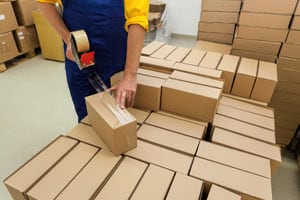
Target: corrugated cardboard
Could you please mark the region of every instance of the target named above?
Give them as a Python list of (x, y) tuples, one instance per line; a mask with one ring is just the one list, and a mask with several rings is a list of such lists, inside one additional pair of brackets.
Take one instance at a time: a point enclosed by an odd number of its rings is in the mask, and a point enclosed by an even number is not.
[(170, 45), (169, 45), (165, 45), (163, 46), (152, 54), (151, 53), (151, 57), (155, 58), (164, 59), (169, 55), (178, 47)]
[(255, 59), (271, 62), (275, 63), (277, 59), (277, 55), (272, 55), (264, 54), (253, 52), (246, 51), (237, 49), (232, 49), (231, 51), (231, 55), (234, 55), (247, 58)]
[(241, 12), (239, 20), (239, 25), (250, 26), (267, 28), (282, 29), (288, 29), (291, 18), (291, 15), (278, 15), (274, 14), (258, 13)]
[(197, 36), (198, 40), (203, 40), (207, 41), (220, 43), (225, 44), (232, 44), (233, 38), (233, 34), (218, 33), (206, 32), (199, 31)]
[(236, 149), (266, 158), (271, 160), (271, 174), (274, 175), (281, 162), (281, 152), (280, 147), (273, 145), (247, 137), (236, 134), (230, 131), (227, 131), (223, 129), (218, 128), (214, 128), (213, 132), (212, 141), (212, 142), (220, 144)]
[(176, 173), (175, 177), (169, 190), (166, 200), (174, 200), (191, 199), (189, 200), (196, 199), (201, 199), (203, 187), (203, 181), (200, 180), (195, 178), (178, 173)]
[(234, 149), (215, 144), (210, 142), (204, 141), (200, 141), (200, 143), (197, 152), (197, 156), (201, 158), (205, 159), (235, 168), (268, 178), (271, 178), (270, 160), (254, 155)]
[(289, 103), (291, 104), (300, 106), (300, 95), (295, 94), (286, 92), (279, 91), (275, 90), (272, 97), (272, 101), (276, 101)]
[(300, 57), (300, 45), (299, 45), (284, 43), (282, 47), (280, 52), (280, 56), (286, 57), (295, 58), (299, 59)]
[[(136, 160), (131, 158), (125, 157), (122, 161), (121, 163), (108, 181), (100, 192), (95, 199), (97, 200), (104, 199), (128, 199), (138, 183), (147, 167), (147, 164)], [(117, 187), (117, 192), (116, 190)]]
[(276, 64), (273, 63), (260, 61), (259, 64), (258, 72), (257, 76), (251, 95), (250, 99), (254, 99), (259, 101), (270, 102), (271, 99), (277, 83), (277, 68)]
[[(86, 97), (86, 102), (89, 119), (94, 129), (98, 135), (116, 156), (117, 155), (121, 154), (131, 149), (136, 147), (137, 138), (136, 133), (137, 132), (136, 127), (137, 126), (136, 119), (125, 109), (123, 110), (124, 114), (130, 119), (124, 124), (121, 124), (117, 117), (116, 117), (108, 107), (108, 106), (101, 102), (107, 99), (112, 102), (114, 102), (113, 97), (103, 92), (97, 94)], [(115, 109), (117, 105), (116, 104), (109, 105), (114, 107), (112, 108)]]
[(169, 116), (164, 115), (155, 113), (151, 113), (147, 120), (146, 119), (145, 123), (149, 124), (166, 129), (173, 131), (192, 137), (200, 139), (204, 137), (205, 128), (207, 128), (203, 125), (181, 119), (176, 118)]
[(147, 119), (150, 114), (150, 111), (147, 111), (134, 108), (129, 108), (127, 109), (129, 113), (130, 113), (137, 119), (137, 123), (142, 124), (143, 124), (146, 119)]
[(140, 62), (144, 69), (144, 67), (146, 67), (151, 69), (151, 70), (164, 72), (165, 73), (170, 73), (172, 72), (172, 68), (175, 63), (175, 61), (170, 61), (154, 58), (145, 56), (141, 56), (140, 58)]
[(222, 54), (214, 52), (207, 52), (205, 56), (202, 60), (200, 64), (198, 65), (201, 67), (209, 68), (214, 69), (216, 69), (219, 64), (220, 61), (222, 57)]
[(230, 52), (232, 48), (232, 46), (230, 45), (221, 44), (212, 42), (204, 41), (198, 40), (200, 41), (197, 41), (194, 47), (194, 49), (196, 49), (206, 51), (217, 52), (223, 54), (230, 54)]
[(239, 61), (239, 57), (230, 55), (223, 55), (222, 59), (220, 63), (217, 68), (217, 69), (222, 71), (222, 79), (225, 80), (224, 85), (223, 92), (226, 93), (230, 93), (233, 82), (238, 65)]
[(202, 11), (201, 14), (200, 21), (207, 22), (211, 22), (218, 23), (216, 22), (223, 23), (233, 23), (233, 24), (238, 22), (239, 13), (229, 12), (216, 12)]
[(166, 57), (166, 60), (169, 60), (177, 62), (182, 62), (183, 60), (188, 54), (191, 50), (192, 49), (181, 47), (179, 47), (175, 49), (170, 55)]
[(218, 186), (214, 184), (212, 184), (212, 185), (209, 192), (207, 199), (208, 200), (224, 199), (231, 200), (241, 200), (242, 197), (241, 196), (234, 193), (230, 191)]
[(202, 3), (202, 10), (205, 11), (213, 11), (230, 12), (238, 12), (240, 11), (241, 1), (221, 0), (203, 0)]
[(213, 123), (214, 126), (222, 128), (242, 135), (272, 144), (275, 144), (275, 131), (256, 126), (251, 124), (234, 119), (216, 114)]
[(218, 70), (206, 68), (204, 68), (197, 66), (191, 65), (180, 63), (176, 63), (173, 67), (174, 70), (176, 70), (190, 73), (202, 76), (207, 77), (218, 79), (222, 78), (221, 77), (222, 72)]
[(238, 26), (237, 37), (240, 38), (256, 40), (270, 41), (275, 42), (285, 42), (287, 35), (289, 31), (288, 29), (280, 29), (266, 28), (260, 27), (242, 26)]
[(174, 174), (174, 172), (168, 170), (154, 165), (150, 164), (143, 177), (130, 199), (134, 200), (149, 199), (164, 199), (165, 196), (172, 181)]
[(13, 36), (12, 32), (10, 32), (6, 33), (0, 34), (0, 50), (1, 48), (0, 55), (0, 63), (5, 62), (19, 55), (17, 47)]
[(30, 200), (47, 199), (54, 199), (69, 183), (76, 175), (89, 161), (96, 153), (98, 149), (89, 145), (83, 143), (79, 143), (70, 153), (46, 174), (43, 178), (39, 180), (37, 184), (27, 192), (27, 194)]
[(19, 50), (19, 52), (24, 53), (29, 52), (27, 51), (33, 50), (38, 47), (39, 47), (39, 43), (37, 33), (35, 27), (36, 26), (30, 26), (26, 27), (22, 26), (16, 30), (14, 31), (15, 39), (17, 45)]
[[(300, 67), (300, 59), (295, 58), (291, 58), (280, 56), (279, 57), (279, 58), (277, 62), (277, 64), (278, 70), (283, 69), (288, 69), (286, 68), (294, 70), (299, 71)], [(278, 75), (278, 79), (281, 80), (280, 77), (281, 73), (279, 71)]]
[(241, 58), (241, 61), (238, 69), (236, 75), (231, 92), (231, 94), (242, 97), (247, 98), (249, 98), (256, 78), (258, 64), (258, 60), (243, 58)]
[(224, 83), (224, 81), (222, 80), (218, 80), (209, 78), (196, 75), (184, 72), (178, 71), (175, 70), (170, 76), (169, 78), (172, 79), (184, 81), (192, 83), (194, 83), (207, 86), (213, 87), (221, 89), (223, 89)]
[(293, 30), (300, 30), (300, 16), (294, 16), (292, 21), (291, 28)]
[(235, 28), (235, 24), (223, 23), (212, 23), (199, 21), (198, 27), (198, 31), (204, 32), (221, 33), (234, 34)]
[[(278, 82), (276, 86), (276, 90), (280, 91), (284, 91), (290, 93), (292, 93), (300, 95), (300, 83), (291, 82), (285, 81), (282, 81)], [(290, 71), (293, 72), (295, 71)], [(297, 74), (299, 75), (299, 73)], [(300, 76), (297, 76), (299, 77), (300, 77)]]
[(56, 164), (78, 143), (77, 141), (63, 136), (60, 136), (43, 149), (31, 159), (6, 179), (5, 178), (4, 183), (11, 195), (13, 199), (25, 200), (25, 193), (42, 177)]
[(170, 131), (165, 129), (159, 128), (151, 125), (143, 124), (139, 129), (137, 135), (138, 133), (138, 138), (151, 142), (170, 149), (173, 150), (185, 153), (192, 155), (194, 155), (197, 149), (199, 141), (199, 139), (197, 139)]
[(183, 63), (191, 65), (199, 65), (201, 61), (205, 55), (206, 52), (201, 50), (196, 49), (192, 49), (190, 52), (182, 62)]
[(145, 69), (142, 67), (140, 68), (138, 68), (138, 74), (146, 75), (149, 76), (163, 79), (167, 79), (169, 76), (169, 74), (161, 72), (155, 71), (149, 69)]
[(19, 0), (12, 3), (13, 5), (14, 11), (19, 25), (22, 26), (26, 26), (33, 25), (34, 23), (33, 17), (32, 14), (33, 11), (37, 11), (38, 9), (38, 5), (36, 1), (34, 0)]
[(263, 0), (265, 1), (257, 0), (245, 0), (242, 7), (242, 11), (251, 12), (266, 13), (279, 14), (288, 15), (292, 15), (294, 12), (297, 2), (297, 0), (284, 0), (286, 1), (278, 0)]
[[(38, 11), (35, 11), (31, 13), (33, 14), (34, 21), (38, 35), (42, 53), (43, 58), (59, 61), (64, 61), (65, 57), (63, 47), (63, 43), (61, 38), (58, 34), (52, 27), (42, 14), (42, 13)], [(51, 38), (51, 40), (48, 39)]]
[(268, 103), (254, 100), (252, 99), (240, 97), (234, 95), (226, 94), (223, 93), (222, 95), (233, 99), (239, 100), (250, 103), (251, 104), (253, 104), (261, 106), (268, 106)]
[(117, 157), (110, 152), (102, 149), (94, 156), (91, 160), (63, 191), (56, 199), (58, 200), (79, 199), (89, 199), (93, 196), (96, 191), (105, 181), (121, 159), (121, 156)]
[(0, 35), (1, 33), (5, 33), (11, 31), (12, 31), (18, 28), (17, 20), (16, 19), (11, 2), (0, 2), (0, 28), (1, 26)]
[(125, 155), (150, 163), (169, 169), (178, 172), (185, 174), (187, 174), (190, 168), (192, 161), (193, 157), (188, 155), (176, 152), (159, 146), (155, 145), (139, 140), (138, 139), (138, 143), (137, 148), (136, 148), (125, 153)]
[(262, 54), (277, 55), (281, 46), (281, 43), (279, 42), (272, 42), (255, 40), (251, 40), (239, 38), (235, 38), (233, 44), (233, 48), (247, 51), (260, 53)]
[(196, 157), (193, 163), (193, 165), (190, 173), (192, 177), (193, 176), (208, 182), (206, 185), (207, 188), (209, 183), (217, 184), (234, 191), (240, 194), (246, 199), (250, 199), (254, 198), (270, 200), (272, 199), (271, 179), (267, 178), (256, 175), (227, 166), (207, 160), (200, 158)]
[(160, 41), (154, 40), (156, 41), (153, 41), (149, 44), (147, 46), (143, 47), (142, 51), (142, 55), (150, 56), (153, 53), (164, 45), (165, 45), (165, 43)]
[(290, 30), (288, 35), (287, 40), (286, 42), (288, 43), (300, 45), (300, 31), (294, 30)]
[(161, 92), (161, 88), (166, 79), (162, 79), (138, 74), (137, 77), (137, 88), (135, 97), (134, 106), (154, 111), (158, 111), (160, 108)]
[[(217, 88), (210, 87), (186, 82), (172, 79), (168, 79), (162, 86), (162, 90), (161, 109), (166, 111), (184, 116), (190, 118), (201, 121), (212, 122), (218, 103), (222, 90)], [(176, 99), (176, 101), (173, 100)]]

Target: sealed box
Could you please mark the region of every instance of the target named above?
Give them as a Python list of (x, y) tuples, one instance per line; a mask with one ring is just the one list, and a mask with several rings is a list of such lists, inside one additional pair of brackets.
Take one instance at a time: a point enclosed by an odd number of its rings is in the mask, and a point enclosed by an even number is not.
[(37, 33), (34, 25), (26, 27), (24, 26), (19, 27), (16, 31), (15, 29), (14, 33), (15, 37), (18, 48), (20, 53), (25, 53), (38, 47), (39, 47), (39, 43)]
[(198, 31), (205, 32), (219, 33), (234, 34), (235, 28), (235, 24), (229, 23), (221, 23), (205, 22), (199, 21), (198, 27)]
[(265, 13), (277, 14), (288, 15), (292, 15), (294, 12), (297, 2), (297, 0), (263, 0), (265, 1), (257, 0), (244, 0), (243, 6), (242, 7), (242, 11), (250, 12)]
[(291, 44), (287, 43), (284, 43), (282, 47), (280, 52), (280, 56), (286, 57), (295, 58), (299, 59), (300, 57), (300, 45)]
[(151, 57), (155, 58), (164, 59), (169, 55), (177, 48), (176, 46), (168, 45), (164, 45), (152, 54), (151, 53)]
[(275, 63), (266, 62), (260, 61), (256, 80), (250, 97), (252, 99), (265, 102), (270, 102), (271, 99), (277, 83), (277, 67)]
[(233, 38), (233, 34), (217, 33), (205, 32), (199, 31), (197, 36), (198, 40), (202, 40), (214, 42), (226, 44), (232, 44)]
[(0, 50), (1, 48), (0, 55), (0, 63), (5, 62), (19, 55), (19, 53), (13, 36), (12, 32), (8, 32), (6, 33), (0, 34)]
[(3, 33), (9, 32), (14, 30), (18, 28), (18, 25), (11, 2), (0, 2), (0, 28), (1, 26), (0, 34)]
[(300, 45), (300, 31), (298, 30), (299, 31), (295, 30), (290, 30), (288, 35), (287, 40), (286, 42), (288, 43)]
[(237, 194), (225, 189), (214, 184), (212, 184), (208, 195), (207, 200), (224, 199), (233, 200), (241, 200), (242, 198), (241, 196)]
[(247, 98), (249, 98), (255, 81), (256, 77), (257, 70), (258, 60), (251, 59), (245, 58), (241, 58), (241, 61), (238, 69), (236, 75), (231, 92), (231, 94), (242, 97)]
[(253, 52), (237, 49), (232, 49), (231, 51), (231, 55), (234, 55), (242, 57), (254, 59), (261, 60), (269, 62), (271, 62), (275, 63), (277, 59), (277, 55), (261, 54), (262, 53)]
[(182, 61), (188, 54), (191, 50), (192, 49), (181, 47), (177, 47), (170, 55), (165, 58), (167, 60), (169, 60), (177, 62), (182, 62)]
[(77, 145), (78, 141), (62, 136), (60, 136), (53, 141), (22, 166), (7, 178), (4, 181), (4, 183), (11, 195), (13, 199), (27, 200), (25, 193), (42, 177), (66, 155)]
[(196, 49), (192, 49), (190, 52), (182, 62), (182, 63), (192, 65), (199, 65), (204, 56), (205, 56), (206, 52), (201, 50)]
[(235, 75), (238, 65), (239, 61), (239, 57), (230, 55), (223, 55), (222, 59), (220, 63), (217, 68), (218, 70), (222, 71), (222, 75), (221, 77), (224, 81), (225, 79), (224, 84), (223, 93), (225, 93), (229, 94), (231, 90), (232, 85), (234, 80)]
[(223, 0), (203, 0), (202, 3), (202, 11), (213, 11), (230, 12), (238, 12), (240, 11), (241, 1)]
[(239, 14), (240, 13), (228, 12), (216, 12), (206, 11), (202, 11), (200, 20), (203, 22), (212, 22), (217, 23), (215, 22), (224, 23), (230, 23), (234, 24), (238, 22)]
[(198, 65), (201, 67), (209, 68), (214, 69), (216, 69), (219, 64), (220, 61), (222, 57), (222, 54), (215, 52), (207, 52), (205, 56), (202, 60), (200, 64)]
[(220, 89), (182, 81), (172, 79), (168, 79), (162, 86), (162, 91), (161, 108), (162, 110), (181, 115), (190, 118), (197, 120), (208, 122), (212, 122), (215, 114), (218, 103), (222, 90)]
[(154, 40), (156, 41), (154, 41), (142, 48), (142, 55), (149, 56), (164, 45), (165, 45), (165, 43), (160, 41)]
[(110, 149), (115, 155), (119, 155), (131, 149), (136, 147), (137, 143), (137, 129), (136, 131), (137, 124), (136, 119), (125, 109), (121, 110), (111, 95), (105, 92), (104, 92), (86, 97), (86, 102), (89, 119), (93, 127), (98, 135)]
[(13, 5), (14, 11), (19, 25), (22, 26), (29, 26), (34, 24), (34, 22), (32, 14), (33, 11), (37, 11), (38, 9), (38, 5), (36, 1), (34, 0), (19, 0), (12, 3)]

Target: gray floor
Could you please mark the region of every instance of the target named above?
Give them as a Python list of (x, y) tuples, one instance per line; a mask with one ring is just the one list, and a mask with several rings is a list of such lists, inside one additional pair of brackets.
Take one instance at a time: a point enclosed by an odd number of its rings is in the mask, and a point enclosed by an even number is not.
[[(5, 73), (0, 73), (0, 169), (0, 179), (2, 180), (14, 171), (21, 165), (33, 156), (39, 150), (60, 134), (64, 134), (76, 125), (76, 117), (72, 105), (66, 83), (63, 63), (45, 60), (39, 55), (33, 58), (8, 69)], [(283, 154), (283, 161), (276, 175), (272, 178), (273, 200), (300, 200), (300, 176), (298, 167), (293, 152), (285, 151)], [(180, 37), (175, 35), (170, 44), (188, 47), (192, 47), (195, 42), (195, 37)], [(0, 200), (6, 200), (11, 199), (3, 183), (0, 187)]]

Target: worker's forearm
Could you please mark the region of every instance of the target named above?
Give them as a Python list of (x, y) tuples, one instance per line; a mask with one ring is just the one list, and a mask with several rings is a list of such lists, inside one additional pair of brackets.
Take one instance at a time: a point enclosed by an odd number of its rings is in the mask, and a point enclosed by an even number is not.
[(70, 33), (63, 20), (60, 14), (54, 4), (44, 3), (39, 3), (39, 6), (42, 12), (46, 18), (49, 22), (62, 38), (66, 44), (70, 39)]

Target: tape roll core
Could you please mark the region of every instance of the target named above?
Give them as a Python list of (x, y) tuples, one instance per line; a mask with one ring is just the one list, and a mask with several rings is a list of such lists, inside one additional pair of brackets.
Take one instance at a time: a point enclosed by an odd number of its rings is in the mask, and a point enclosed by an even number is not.
[(81, 30), (77, 31), (71, 32), (73, 38), (74, 38), (76, 46), (77, 52), (80, 53), (85, 52), (90, 50), (90, 47), (88, 38), (86, 32), (84, 30)]

